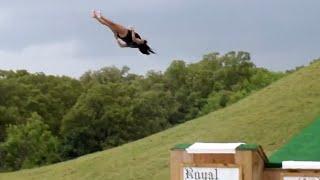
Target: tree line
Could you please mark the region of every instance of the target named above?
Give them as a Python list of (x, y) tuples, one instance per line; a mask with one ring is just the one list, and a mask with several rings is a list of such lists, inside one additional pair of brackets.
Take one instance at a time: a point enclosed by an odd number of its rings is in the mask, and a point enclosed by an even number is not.
[(85, 73), (78, 79), (62, 76), (54, 76), (41, 73), (30, 73), (24, 70), (12, 71), (0, 71), (0, 171), (9, 171), (49, 164), (66, 160), (90, 153), (118, 146), (166, 129), (237, 102), (251, 93), (264, 87), (281, 78), (288, 73), (274, 72), (255, 66), (247, 52), (230, 52), (223, 55), (216, 53), (205, 54), (200, 62), (188, 64), (182, 60), (175, 60), (164, 72), (150, 71), (144, 75), (130, 73), (129, 68), (106, 67), (96, 71), (89, 71)]

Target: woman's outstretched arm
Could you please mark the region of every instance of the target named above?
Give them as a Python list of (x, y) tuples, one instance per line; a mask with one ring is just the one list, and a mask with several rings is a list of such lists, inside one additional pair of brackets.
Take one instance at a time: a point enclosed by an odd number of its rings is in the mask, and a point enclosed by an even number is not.
[(128, 47), (126, 43), (121, 40), (120, 38), (116, 38), (118, 45), (123, 48), (124, 47)]

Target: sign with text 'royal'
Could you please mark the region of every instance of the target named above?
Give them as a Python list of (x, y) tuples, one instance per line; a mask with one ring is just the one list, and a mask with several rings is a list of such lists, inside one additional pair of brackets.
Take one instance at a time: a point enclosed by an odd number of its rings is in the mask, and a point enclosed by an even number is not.
[(284, 177), (283, 180), (320, 180), (320, 176), (318, 177), (300, 177), (296, 176), (294, 177)]
[(184, 167), (183, 170), (183, 180), (239, 180), (240, 175), (239, 168), (221, 168), (201, 167)]

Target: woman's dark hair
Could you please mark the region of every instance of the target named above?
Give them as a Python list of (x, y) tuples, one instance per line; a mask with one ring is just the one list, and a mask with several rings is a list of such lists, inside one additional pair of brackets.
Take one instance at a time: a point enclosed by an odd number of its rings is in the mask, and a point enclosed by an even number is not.
[(141, 53), (148, 55), (150, 55), (150, 53), (156, 54), (155, 53), (148, 45), (146, 39), (145, 42), (142, 44), (138, 45), (138, 48)]

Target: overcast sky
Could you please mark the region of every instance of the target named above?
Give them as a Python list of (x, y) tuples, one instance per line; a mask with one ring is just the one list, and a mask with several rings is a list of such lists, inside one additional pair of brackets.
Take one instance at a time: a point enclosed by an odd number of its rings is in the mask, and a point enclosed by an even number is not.
[[(188, 62), (195, 62), (201, 59), (202, 55), (211, 52), (225, 53), (233, 50), (249, 51), (255, 64), (274, 70), (284, 70), (307, 64), (313, 59), (320, 57), (320, 21), (319, 0), (213, 0), (56, 0), (52, 1), (34, 0), (23, 1), (19, 0), (0, 0), (0, 69), (26, 69), (32, 72), (43, 72), (48, 74), (63, 75), (78, 77), (88, 70), (96, 70), (105, 66), (115, 65), (119, 67), (127, 65), (131, 68), (131, 72), (142, 74), (149, 70), (163, 70), (175, 59), (182, 59)], [(150, 44), (159, 54), (146, 57), (135, 49), (119, 48), (110, 31), (97, 23), (90, 16), (90, 12), (93, 8), (100, 9), (104, 15), (117, 22), (127, 26), (133, 26)]]

